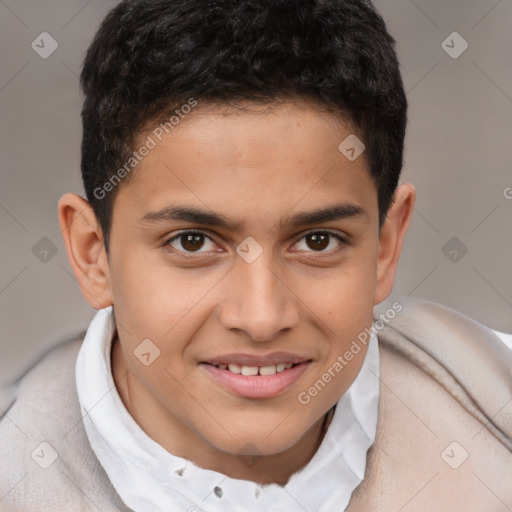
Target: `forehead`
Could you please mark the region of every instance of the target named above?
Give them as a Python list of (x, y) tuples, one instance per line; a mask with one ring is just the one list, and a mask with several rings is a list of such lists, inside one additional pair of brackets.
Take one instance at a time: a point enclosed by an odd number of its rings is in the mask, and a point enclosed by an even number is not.
[(339, 148), (347, 138), (356, 136), (351, 126), (320, 107), (306, 102), (290, 102), (276, 105), (266, 106), (247, 103), (240, 108), (222, 106), (200, 105), (184, 116), (166, 133), (155, 124), (140, 137), (137, 145), (143, 145), (149, 136), (154, 142), (154, 146), (142, 160), (131, 178), (122, 188), (116, 201), (121, 206), (131, 205), (132, 213), (138, 215), (159, 210), (178, 201), (187, 206), (194, 205), (217, 212), (237, 222), (241, 222), (249, 216), (267, 224), (276, 224), (275, 216), (282, 217), (296, 208), (306, 211), (323, 204), (328, 205), (343, 202), (362, 205), (370, 216), (377, 215), (377, 195), (374, 182), (369, 173), (365, 152), (352, 161)]

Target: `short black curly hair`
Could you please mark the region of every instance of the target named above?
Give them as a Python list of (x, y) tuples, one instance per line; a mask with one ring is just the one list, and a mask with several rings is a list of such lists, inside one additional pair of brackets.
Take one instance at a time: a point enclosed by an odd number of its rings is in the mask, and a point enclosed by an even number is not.
[(246, 100), (270, 105), (280, 100), (308, 99), (324, 106), (355, 126), (366, 147), (366, 157), (378, 191), (379, 219), (381, 226), (390, 206), (402, 170), (407, 104), (395, 48), (395, 41), (388, 32), (382, 18), (370, 1), (364, 0), (123, 0), (110, 11), (99, 28), (87, 52), (81, 73), (80, 82), (85, 98), (82, 113), (83, 130), (81, 168), (86, 195), (102, 228), (107, 250), (114, 197), (119, 188), (112, 178), (128, 177), (126, 163), (133, 155), (135, 141), (150, 123), (169, 118), (181, 107), (192, 102), (230, 104)]

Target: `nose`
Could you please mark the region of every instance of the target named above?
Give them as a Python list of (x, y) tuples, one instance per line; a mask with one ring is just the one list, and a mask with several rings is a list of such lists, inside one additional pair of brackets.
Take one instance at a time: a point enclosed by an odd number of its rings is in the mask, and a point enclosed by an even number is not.
[(224, 328), (244, 332), (255, 342), (271, 342), (280, 334), (295, 327), (299, 322), (298, 299), (290, 289), (276, 267), (272, 268), (270, 261), (262, 255), (254, 262), (248, 263), (240, 259), (233, 270), (229, 275), (229, 280), (226, 284), (227, 288), (227, 299), (223, 304), (220, 311), (220, 320)]

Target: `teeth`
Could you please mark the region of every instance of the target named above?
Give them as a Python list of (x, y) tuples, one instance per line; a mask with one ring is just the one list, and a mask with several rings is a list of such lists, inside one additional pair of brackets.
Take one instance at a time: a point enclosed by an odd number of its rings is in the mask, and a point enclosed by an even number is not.
[(258, 374), (258, 367), (247, 366), (243, 366), (242, 365), (241, 370), (242, 375), (251, 376), (259, 375)]
[(230, 371), (234, 373), (240, 374), (242, 372), (242, 368), (239, 365), (235, 364), (230, 364), (228, 365), (229, 371)]
[(237, 374), (241, 374), (247, 376), (256, 376), (254, 375), (268, 376), (285, 371), (285, 370), (290, 368), (294, 365), (290, 363), (285, 364), (281, 363), (276, 365), (272, 365), (260, 367), (254, 366), (243, 366), (236, 364), (233, 363), (229, 364), (220, 364), (216, 366), (222, 370), (228, 370), (233, 373)]
[(272, 375), (276, 373), (276, 365), (269, 365), (271, 366), (260, 367), (259, 370), (259, 374), (263, 376)]

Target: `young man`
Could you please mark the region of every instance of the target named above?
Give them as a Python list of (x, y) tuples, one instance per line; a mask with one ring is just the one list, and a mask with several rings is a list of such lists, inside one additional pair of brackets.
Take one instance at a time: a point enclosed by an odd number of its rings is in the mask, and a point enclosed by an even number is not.
[(392, 39), (375, 8), (366, 0), (254, 1), (129, 0), (119, 3), (104, 20), (87, 54), (80, 79), (84, 93), (82, 171), (87, 199), (68, 193), (59, 202), (59, 218), (70, 262), (87, 302), (99, 311), (84, 337), (60, 346), (17, 382), (0, 425), (2, 434), (0, 503), (6, 510), (269, 511), (499, 510), (512, 507), (511, 357), (490, 330), (437, 304), (401, 300), (373, 319), (373, 308), (390, 296), (402, 245), (413, 211), (415, 190), (410, 184), (399, 185), (407, 107)]

